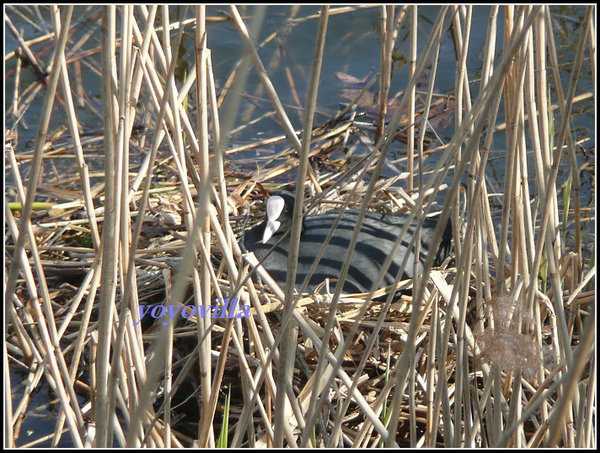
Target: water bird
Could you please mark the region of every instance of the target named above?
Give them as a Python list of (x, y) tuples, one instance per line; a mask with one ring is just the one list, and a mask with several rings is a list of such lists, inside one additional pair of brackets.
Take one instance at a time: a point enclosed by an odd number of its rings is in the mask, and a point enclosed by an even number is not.
[[(408, 219), (407, 215), (375, 212), (368, 211), (361, 226), (356, 246), (351, 258), (350, 267), (342, 291), (347, 294), (368, 292), (371, 288)], [(289, 242), (289, 234), (276, 246), (281, 237), (291, 229), (295, 199), (293, 193), (281, 192), (269, 197), (266, 203), (266, 216), (262, 223), (246, 231), (242, 239), (242, 249), (253, 252), (276, 282), (284, 289), (286, 279)], [(312, 292), (327, 279), (331, 279), (334, 286), (340, 274), (359, 214), (359, 210), (345, 210), (307, 287), (308, 292)], [(300, 289), (340, 212), (330, 212), (303, 217), (295, 288)], [(415, 267), (413, 247), (408, 249), (417, 228), (418, 219), (415, 217), (407, 230), (379, 287), (386, 287), (393, 283), (406, 254), (410, 253), (403, 275), (404, 279), (411, 279), (416, 273), (421, 274), (433, 240), (439, 217), (425, 218), (421, 231), (421, 246), (419, 259)], [(452, 229), (449, 221), (445, 227), (440, 245), (435, 252), (434, 267), (439, 266), (450, 252), (452, 241)]]

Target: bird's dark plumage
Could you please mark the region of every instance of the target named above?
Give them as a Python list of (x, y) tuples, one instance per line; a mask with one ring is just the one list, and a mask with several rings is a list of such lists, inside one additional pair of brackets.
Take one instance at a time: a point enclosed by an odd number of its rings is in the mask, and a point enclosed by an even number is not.
[[(358, 241), (351, 259), (350, 269), (343, 288), (344, 293), (368, 292), (377, 276), (407, 220), (406, 216), (398, 214), (386, 214), (367, 212), (359, 234)], [(291, 227), (295, 199), (291, 193), (280, 193), (268, 199), (266, 219), (261, 224), (245, 232), (243, 248), (248, 251), (253, 251), (265, 268), (280, 286), (284, 287), (286, 281), (289, 233), (268, 257), (268, 252)], [(307, 290), (311, 292), (327, 278), (338, 280), (343, 263), (345, 259), (359, 212), (354, 210), (346, 210), (333, 235), (309, 283)], [(296, 286), (299, 289), (321, 249), (337, 217), (339, 212), (328, 212), (304, 218), (298, 260)], [(415, 271), (413, 251), (409, 252), (408, 248), (417, 227), (416, 217), (403, 238), (386, 273), (380, 287), (388, 286), (393, 283), (406, 254), (410, 253), (404, 272), (404, 278), (412, 278), (416, 272), (421, 273), (438, 223), (438, 218), (426, 218), (421, 232), (421, 248), (419, 262)], [(444, 230), (441, 243), (436, 252), (434, 266), (440, 265), (451, 249), (452, 230), (449, 221)]]

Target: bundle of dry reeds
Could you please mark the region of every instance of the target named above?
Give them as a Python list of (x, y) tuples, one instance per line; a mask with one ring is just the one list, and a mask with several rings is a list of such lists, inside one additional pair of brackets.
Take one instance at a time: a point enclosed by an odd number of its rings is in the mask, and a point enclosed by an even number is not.
[[(83, 23), (71, 24), (73, 6), (51, 7), (53, 32), (36, 41), (51, 43), (53, 58), (47, 73), (37, 64), (29, 42), (18, 36), (21, 56), (13, 76), (15, 93), (8, 115), (17, 119), (43, 93), (44, 102), (34, 149), (17, 154), (6, 134), (6, 168), (19, 209), (6, 205), (5, 406), (6, 446), (24, 446), (19, 429), (37, 388), (48, 384), (61, 406), (51, 444), (58, 445), (66, 434), (75, 446), (217, 447), (308, 446), (595, 447), (595, 264), (585, 252), (582, 227), (596, 212), (581, 208), (579, 170), (569, 122), (583, 60), (588, 57), (595, 69), (594, 6), (588, 6), (569, 82), (561, 80), (548, 6), (505, 6), (502, 50), (496, 48), (499, 6), (491, 7), (482, 72), (476, 81), (466, 68), (473, 6), (442, 7), (421, 53), (417, 55), (417, 7), (381, 6), (381, 69), (332, 121), (320, 125), (314, 119), (329, 16), (359, 8), (322, 8), (317, 17), (294, 17), (285, 26), (309, 19), (319, 23), (305, 104), (297, 103), (304, 129), (295, 131), (254, 43), (267, 7), (252, 8), (243, 18), (233, 5), (225, 18), (236, 25), (245, 54), (218, 95), (213, 72), (213, 55), (207, 45), (207, 14), (201, 5), (194, 10), (142, 5), (85, 9)], [(405, 211), (412, 218), (434, 210), (453, 222), (454, 257), (435, 270), (430, 260), (422, 276), (404, 285), (413, 295), (399, 298), (389, 288), (369, 294), (294, 294), (292, 288), (279, 288), (249, 254), (243, 257), (237, 242), (241, 229), (254, 223), (259, 210), (254, 202), (279, 186), (277, 177), (294, 172), (297, 200), (308, 194), (308, 208), (320, 210), (350, 206), (361, 209)], [(257, 72), (272, 108), (260, 117), (277, 117), (283, 134), (249, 145), (229, 147), (227, 138), (233, 132), (250, 68)], [(87, 104), (80, 77), (86, 71), (97, 71), (103, 83), (99, 134), (82, 134), (76, 105)], [(454, 96), (434, 94), (440, 40), (451, 24), (458, 56)], [(410, 29), (410, 80), (400, 96), (390, 96), (390, 80), (394, 43), (404, 23)], [(485, 178), (494, 136), (504, 130), (506, 170), (499, 213)], [(285, 143), (254, 172), (229, 168), (229, 160), (242, 150)], [(436, 108), (455, 114), (452, 141), (441, 145), (428, 134)], [(178, 52), (184, 33), (194, 33), (196, 61), (181, 83), (177, 83)], [(356, 121), (356, 109), (375, 81), (380, 81), (372, 130)], [(248, 316), (199, 316), (204, 308), (234, 301), (251, 307)], [(397, 170), (388, 150), (401, 138), (407, 144), (406, 173), (384, 178), (384, 168)], [(36, 68), (39, 79), (21, 93), (19, 76), (24, 59)], [(69, 124), (58, 134), (48, 137), (50, 117), (59, 108)], [(14, 6), (5, 15), (10, 30), (19, 35), (10, 17), (33, 17), (35, 9)], [(150, 319), (146, 313), (158, 306), (189, 314), (195, 315)], [(98, 30), (103, 34), (100, 47), (77, 55), (77, 49)], [(569, 192), (561, 188), (560, 161), (569, 160)], [(67, 203), (38, 206), (33, 203), (40, 192)], [(78, 171), (66, 177), (60, 159), (70, 154)], [(79, 42), (68, 41), (75, 30), (94, 24)], [(426, 68), (430, 83), (425, 93), (415, 88)], [(8, 370), (26, 372), (22, 386)], [(358, 153), (349, 136), (370, 152)], [(299, 227), (295, 224), (290, 241), (298, 241)], [(564, 241), (567, 228), (574, 240)], [(98, 69), (87, 58), (102, 62)]]

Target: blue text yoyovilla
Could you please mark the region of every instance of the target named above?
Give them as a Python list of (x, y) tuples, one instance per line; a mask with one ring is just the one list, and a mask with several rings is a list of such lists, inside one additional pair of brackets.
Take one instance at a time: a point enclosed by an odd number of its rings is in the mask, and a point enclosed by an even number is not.
[[(212, 318), (236, 318), (249, 317), (251, 308), (250, 305), (243, 305), (238, 307), (238, 298), (233, 299), (230, 306), (230, 299), (226, 298), (223, 302), (223, 306), (217, 305), (200, 305), (197, 310), (196, 305), (139, 305), (140, 322), (133, 322), (133, 326), (139, 324), (145, 315), (149, 313), (151, 317), (157, 319), (168, 315), (168, 320), (163, 322), (163, 326), (168, 325), (175, 316), (179, 313), (181, 317), (187, 319), (195, 315), (197, 311), (202, 318), (208, 315)], [(218, 302), (223, 301), (219, 297)]]

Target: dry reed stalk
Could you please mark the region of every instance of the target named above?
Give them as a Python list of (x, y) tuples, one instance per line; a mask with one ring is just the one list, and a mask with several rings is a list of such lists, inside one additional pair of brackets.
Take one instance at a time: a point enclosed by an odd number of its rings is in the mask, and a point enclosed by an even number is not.
[[(280, 64), (284, 65), (284, 69), (290, 90), (296, 106), (298, 110), (299, 119), (301, 120), (301, 111), (302, 107), (295, 88), (294, 78), (289, 68), (286, 57), (285, 47), (295, 24), (298, 24), (295, 20), (300, 10), (299, 5), (292, 5), (290, 11), (288, 20), (286, 20), (283, 26), (274, 32), (259, 44), (261, 48), (276, 38), (279, 52), (273, 54), (271, 58), (266, 65), (268, 74), (275, 74)], [(251, 119), (256, 108), (255, 103), (248, 103), (246, 108), (241, 117), (241, 121), (244, 125)], [(258, 99), (263, 95), (264, 91), (262, 84), (258, 84), (249, 99), (255, 98)]]
[[(398, 123), (400, 115), (401, 108), (400, 108), (392, 121), (392, 124), (396, 124), (396, 128)], [(337, 297), (340, 294), (334, 294), (332, 306), (332, 313), (334, 310), (335, 305), (337, 302)], [(344, 268), (345, 266), (347, 272), (347, 263), (343, 266), (342, 271), (341, 279), (345, 278), (344, 277)], [(422, 71), (424, 64), (425, 58), (423, 58), (420, 67)], [(380, 158), (378, 166), (380, 166), (383, 160), (380, 156)], [(348, 337), (350, 338), (354, 337), (353, 336), (352, 330)], [(376, 181), (378, 176), (375, 176), (372, 181)], [(364, 211), (364, 207), (366, 207), (366, 203), (363, 203), (363, 213)], [(370, 197), (367, 195), (365, 198), (367, 201)], [(342, 355), (344, 348), (340, 348)], [(393, 131), (394, 126), (390, 127)], [(351, 244), (350, 249), (353, 248)], [(369, 185), (372, 187), (372, 183)], [(414, 78), (413, 81), (414, 84)], [(338, 361), (339, 364), (339, 358)]]
[[(196, 234), (192, 234), (187, 238), (192, 242), (192, 246), (185, 250), (184, 257), (181, 267), (177, 273), (174, 281), (172, 293), (168, 294), (168, 301), (178, 301), (182, 299), (186, 276), (182, 269), (186, 269), (189, 265), (185, 264), (190, 262), (193, 258), (193, 240)], [(176, 58), (172, 58), (169, 64), (168, 74), (166, 79), (170, 86), (169, 91), (165, 90), (163, 95), (159, 117), (157, 124), (161, 124), (168, 110), (167, 106), (169, 101), (174, 102), (178, 99), (173, 83), (174, 70), (176, 65)], [(176, 137), (176, 142), (181, 143), (182, 130), (177, 116), (175, 119), (173, 132)], [(170, 344), (169, 337), (171, 334), (168, 332), (166, 336), (161, 334), (154, 347), (163, 348), (165, 344)], [(145, 205), (147, 198), (150, 185), (150, 178), (146, 178), (142, 199)], [(158, 140), (154, 140), (152, 150), (150, 163), (154, 161), (158, 147)], [(193, 224), (190, 225), (191, 231), (196, 231), (199, 219), (203, 217), (197, 215), (193, 217)], [(175, 42), (178, 49), (182, 38), (184, 27), (180, 27)], [(202, 210), (206, 205), (206, 197), (200, 197), (200, 207), (198, 212), (203, 212)], [(166, 41), (165, 46), (166, 56), (169, 57), (169, 39), (165, 37)], [(191, 200), (189, 188), (184, 187), (185, 198)], [(182, 159), (173, 154), (176, 161), (178, 160), (179, 168), (182, 169)], [(136, 232), (139, 234), (141, 223), (136, 224)], [(178, 112), (180, 108), (171, 106), (172, 111)], [(146, 402), (150, 400), (150, 395), (143, 396)], [(159, 376), (155, 374), (150, 380), (156, 379)], [(152, 392), (152, 388), (147, 387), (147, 391)], [(172, 326), (164, 330), (170, 331)], [(182, 17), (185, 17), (185, 12), (182, 12)], [(207, 185), (206, 180), (202, 184)]]
[[(237, 27), (253, 59), (254, 65), (269, 96), (286, 130), (286, 134), (294, 146), (297, 152), (302, 155), (301, 146), (294, 132), (291, 124), (284, 110), (262, 63), (256, 51), (246, 28), (236, 8), (232, 6), (231, 10)], [(278, 375), (276, 406), (280, 414), (287, 412), (284, 408), (286, 391), (288, 384), (285, 380), (285, 375), (280, 371)], [(284, 433), (284, 428), (288, 428), (281, 422), (285, 417), (280, 417), (275, 419), (275, 427), (274, 434), (275, 446), (282, 445)], [(287, 358), (290, 354), (293, 358), (293, 353), (280, 352), (279, 365), (279, 370), (287, 369), (286, 363), (293, 363)], [(288, 351), (291, 347), (290, 343), (294, 340), (292, 335), (292, 341), (286, 338), (288, 348), (284, 347), (284, 351)], [(289, 441), (294, 444), (293, 438), (289, 439), (289, 433), (285, 432)], [(288, 307), (288, 311), (293, 310), (293, 307)], [(286, 329), (282, 326), (282, 332)], [(302, 158), (300, 162), (302, 166)]]
[[(525, 233), (523, 229), (523, 204), (520, 199), (522, 194), (518, 192), (519, 187), (512, 182), (527, 178), (527, 170), (523, 171), (519, 164), (524, 153), (524, 136), (518, 133), (523, 126), (522, 120), (524, 107), (522, 97), (524, 89), (525, 72), (524, 68), (526, 47), (525, 45), (516, 57), (505, 83), (505, 111), (511, 125), (507, 130), (507, 170), (505, 176), (505, 201), (503, 205), (503, 222), (501, 227), (499, 243), (507, 244), (509, 220), (513, 219), (514, 232), (512, 236), (512, 246), (500, 248), (499, 253), (499, 264), (505, 262), (505, 253), (512, 252), (510, 256), (516, 271), (512, 275), (512, 281), (505, 283), (503, 273), (498, 273), (499, 278), (497, 282), (500, 294), (515, 286), (514, 280), (519, 274), (528, 275), (527, 264), (523, 258), (527, 256), (524, 249)], [(513, 20), (514, 10), (506, 8), (507, 25), (505, 35), (506, 43), (521, 29), (523, 17), (526, 12), (523, 8), (517, 11), (517, 17)], [(512, 420), (518, 416), (516, 408), (521, 393), (520, 378), (521, 370), (515, 370), (515, 375), (512, 380), (512, 387), (513, 397), (510, 401), (507, 419)], [(521, 444), (521, 432), (517, 432), (512, 443), (516, 446)], [(506, 383), (507, 387), (511, 378), (507, 377)]]
[[(53, 104), (53, 99), (58, 81), (58, 75), (51, 77), (49, 89), (46, 94), (44, 106), (40, 121), (40, 127), (34, 153), (33, 164), (30, 173), (30, 186), (25, 199), (22, 198), (23, 206), (20, 230), (15, 247), (15, 253), (17, 260), (12, 263), (7, 280), (7, 285), (5, 295), (7, 300), (12, 300), (15, 290), (15, 284), (21, 263), (20, 261), (26, 238), (25, 230), (31, 227), (30, 220), (36, 188), (41, 171), (41, 160), (49, 123), (50, 115)], [(56, 63), (60, 62), (61, 58), (64, 58), (64, 49), (66, 42), (66, 32), (63, 26), (63, 32), (60, 36), (55, 55), (55, 59)], [(72, 9), (68, 9), (65, 22), (68, 26)], [(30, 236), (34, 242), (34, 236)]]
[[(407, 181), (407, 191), (411, 193), (414, 189), (414, 162), (415, 134), (416, 94), (416, 87), (415, 86), (409, 91), (407, 122), (408, 120), (407, 137), (407, 172), (409, 173)], [(409, 78), (413, 77), (415, 72), (418, 50), (417, 51), (418, 23), (418, 5), (413, 5), (410, 11), (410, 22), (409, 64), (408, 71)], [(389, 57), (391, 65), (392, 49), (390, 49)], [(420, 238), (417, 238), (417, 245), (420, 241)], [(411, 422), (411, 429), (413, 429), (413, 425)], [(415, 253), (420, 253), (416, 249)]]
[[(114, 310), (117, 271), (116, 264), (118, 260), (117, 253), (119, 225), (117, 216), (116, 179), (109, 177), (105, 183), (105, 208), (104, 231), (101, 239), (102, 247), (102, 268), (101, 275), (98, 341), (95, 364), (96, 372), (96, 379), (95, 408), (97, 420), (97, 432), (96, 445), (101, 448), (109, 445), (108, 434), (112, 417), (108, 412), (110, 403), (108, 394), (109, 364), (110, 346), (112, 335), (112, 321)], [(116, 11), (114, 7), (104, 7), (102, 19), (103, 26), (102, 41), (102, 71), (105, 75), (102, 79), (102, 87), (103, 117), (105, 140), (105, 175), (116, 175), (116, 140), (117, 120), (118, 116), (115, 112), (116, 106), (114, 101), (113, 82), (116, 62), (114, 58), (116, 33)]]
[[(316, 107), (318, 88), (323, 57), (329, 14), (329, 6), (323, 6), (321, 10), (314, 55), (309, 82), (303, 121), (304, 129), (302, 139), (302, 147), (299, 157), (298, 177), (295, 194), (298, 201), (294, 207), (288, 261), (288, 273), (286, 281), (286, 291), (284, 303), (284, 316), (294, 311), (293, 295), (302, 226), (304, 184), (308, 169), (308, 160), (311, 143), (312, 127)], [(278, 390), (276, 404), (276, 409), (284, 410), (283, 386), (290, 386), (293, 379), (293, 371), (296, 346), (298, 334), (296, 326), (290, 326), (289, 331), (282, 329), (282, 334), (286, 339), (285, 347), (280, 348), (280, 359), (278, 365)], [(317, 393), (313, 392), (312, 399), (307, 412), (305, 432), (311, 432), (316, 419), (310, 408), (315, 406)], [(274, 447), (283, 446), (282, 426), (276, 420), (286, 420), (282, 417), (275, 420), (275, 430)], [(319, 377), (323, 364), (319, 362), (316, 373)], [(304, 436), (305, 446), (309, 436)], [(287, 375), (283, 375), (282, 369)], [(289, 378), (289, 383), (285, 381)]]
[[(461, 129), (461, 131), (466, 131), (470, 126), (469, 122), (466, 122)], [(495, 82), (496, 86), (500, 80), (498, 74), (498, 72), (493, 79), (497, 82)], [(503, 66), (506, 67), (506, 63), (508, 60), (506, 56), (505, 56), (503, 60)], [(479, 126), (478, 126), (480, 129), (483, 122), (479, 120)], [(459, 132), (455, 138), (460, 137), (463, 135)], [(481, 104), (482, 100), (483, 99), (480, 99), (479, 109), (484, 104)], [(447, 196), (447, 199), (451, 196), (452, 192)], [(459, 263), (458, 267), (460, 270), (461, 266), (460, 263)], [(417, 294), (417, 298), (421, 297), (419, 296), (421, 295)], [(442, 219), (444, 218), (444, 214), (442, 214)], [(513, 45), (513, 49), (517, 46)], [(475, 132), (475, 136), (477, 136), (477, 132)], [(471, 144), (470, 148), (472, 149), (473, 147)], [(460, 311), (464, 312), (464, 308)], [(425, 275), (428, 274), (426, 270)], [(476, 116), (472, 116), (473, 119)], [(459, 168), (459, 174), (461, 170)], [(482, 96), (485, 97), (485, 95)]]
[[(293, 6), (291, 16), (282, 27), (272, 33), (259, 44), (258, 47), (262, 48), (275, 39), (281, 39), (280, 45), (284, 44), (287, 38), (287, 34), (291, 31), (291, 26), (308, 20), (314, 19), (319, 17), (319, 14), (298, 18), (293, 17), (297, 14), (297, 9)], [(231, 88), (238, 71), (239, 71), (242, 60), (240, 59), (224, 84), (220, 95), (217, 104), (220, 109)], [(246, 112), (244, 113), (243, 122), (246, 123), (249, 119), (252, 112), (252, 106), (249, 106)], [(268, 66), (270, 74), (275, 69), (278, 62), (274, 57)], [(256, 88), (255, 95), (259, 95), (262, 89), (260, 86)], [(343, 13), (349, 10), (340, 8), (338, 13)]]
[[(219, 144), (221, 149), (225, 149), (226, 142), (225, 138), (226, 136), (224, 132), (225, 130), (230, 131), (233, 123), (233, 119), (239, 103), (242, 88), (245, 84), (247, 69), (245, 69), (249, 63), (248, 58), (245, 58), (240, 65), (242, 81), (238, 83), (230, 101), (228, 112), (220, 137)], [(259, 12), (254, 22), (253, 27), (254, 32), (257, 33), (261, 23), (264, 12), (264, 9)], [(294, 443), (292, 433), (286, 428), (286, 436), (289, 442)], [(244, 30), (246, 29), (241, 22), (241, 19), (238, 19), (238, 25)], [(268, 414), (264, 411), (262, 411), (264, 417), (268, 417)], [(236, 243), (232, 243), (235, 249), (238, 249), (237, 244)], [(233, 443), (235, 444), (236, 438), (234, 435)], [(234, 16), (236, 15), (237, 11), (233, 10)], [(251, 46), (251, 42), (246, 45)], [(234, 272), (234, 280), (235, 278), (235, 274), (238, 272)], [(220, 152), (218, 158), (221, 158)], [(266, 366), (270, 366), (267, 362)], [(239, 429), (236, 433), (240, 433)], [(233, 268), (237, 267), (234, 264)], [(259, 386), (260, 384), (260, 377), (259, 379)]]
[[(565, 322), (563, 306), (560, 302), (555, 305), (558, 312), (559, 338), (562, 344), (562, 355), (567, 358), (568, 368), (574, 367), (569, 371), (578, 377), (584, 365), (581, 361), (586, 354), (583, 349), (578, 349), (580, 362), (572, 364), (573, 358)], [(586, 11), (585, 28), (581, 35), (577, 53), (574, 62), (574, 67), (563, 113), (570, 112), (582, 62), (587, 32), (586, 28), (590, 26), (590, 19), (593, 10), (588, 7)], [(555, 190), (550, 192), (556, 194), (555, 185), (559, 163), (568, 128), (568, 118), (563, 116), (560, 125), (556, 151), (550, 173), (548, 175), (547, 183)], [(564, 396), (555, 409), (556, 411), (565, 410), (567, 423), (572, 420), (577, 410), (579, 394), (570, 393), (574, 399)], [(561, 293), (561, 283), (553, 269), (557, 266), (557, 261), (561, 258), (549, 253), (550, 272), (553, 277), (551, 281), (555, 296)], [(573, 430), (567, 430), (567, 435), (563, 440), (569, 446), (574, 446)], [(548, 441), (551, 446), (556, 444), (560, 431), (556, 428)], [(556, 243), (556, 238), (550, 236), (551, 231), (547, 231), (547, 244)], [(553, 421), (555, 429), (559, 422), (563, 422), (564, 416), (557, 416)], [(542, 213), (546, 213), (550, 197), (546, 197), (545, 202), (542, 206)], [(544, 231), (544, 224), (547, 216), (543, 216), (541, 231)], [(572, 380), (571, 387), (565, 390), (567, 394), (572, 388)], [(546, 8), (546, 21), (548, 18), (548, 12)], [(593, 314), (592, 316), (592, 332), (593, 330)], [(567, 406), (571, 412), (567, 414)], [(537, 268), (534, 262), (534, 270)]]
[(19, 95), (19, 91), (21, 80), (21, 72), (22, 64), (21, 60), (17, 60), (17, 66), (15, 76), (14, 86), (13, 101), (10, 107), (15, 114), (19, 111), (19, 101), (20, 97)]
[(392, 54), (394, 43), (393, 32), (392, 34), (394, 19), (394, 6), (381, 6), (381, 50), (380, 48), (381, 56), (380, 78), (379, 95), (379, 108), (376, 133), (374, 140), (376, 142), (384, 135), (385, 123), (385, 116), (387, 112), (388, 95), (389, 93), (392, 70)]
[[(14, 254), (16, 258), (13, 262), (6, 283), (6, 299), (12, 301), (14, 296), (16, 279), (21, 267), (27, 272), (29, 268), (23, 248), (28, 235), (32, 245), (37, 274), (41, 280), (42, 298), (41, 303), (37, 296), (36, 285), (33, 280), (33, 275), (28, 279), (29, 289), (33, 298), (32, 304), (48, 362), (49, 381), (53, 383), (59, 396), (70, 428), (73, 433), (82, 434), (83, 422), (78, 408), (74, 410), (72, 406), (77, 404), (77, 399), (71, 386), (70, 387), (64, 357), (54, 349), (58, 343), (56, 330), (54, 326), (49, 294), (44, 278), (44, 272), (35, 249), (35, 237), (31, 228), (30, 218), (35, 194), (35, 189), (40, 174), (42, 153), (45, 142), (54, 96), (58, 82), (58, 71), (54, 71), (51, 76), (43, 110), (41, 118), (32, 171), (30, 177), (30, 185), (26, 198), (21, 188), (21, 199), (25, 201), (23, 208), (19, 233), (13, 232), (13, 237), (17, 237)], [(58, 67), (64, 59), (64, 50), (66, 43), (67, 33), (73, 8), (69, 6), (66, 10), (55, 53), (54, 67)], [(81, 445), (74, 435), (76, 444)], [(44, 313), (40, 308), (43, 303)]]
[[(95, 251), (99, 249), (100, 238), (91, 190), (88, 167), (85, 162), (82, 146), (77, 125), (77, 118), (73, 102), (69, 81), (67, 65), (64, 60), (61, 64), (61, 78), (63, 90), (63, 95), (66, 102), (66, 108), (68, 115), (69, 125), (74, 145), (78, 163), (81, 182), (83, 190), (86, 208), (89, 218), (93, 242)], [(59, 22), (56, 22), (56, 30), (60, 30)]]
[[(293, 439), (294, 438), (289, 436), (291, 436), (291, 432), (287, 431), (287, 428), (286, 431), (286, 435), (288, 438), (288, 440), (291, 438), (292, 440), (293, 443)], [(235, 440), (234, 441), (235, 443)]]
[[(118, 399), (123, 400), (138, 399), (137, 388), (132, 385), (134, 378), (130, 365), (131, 358), (130, 354), (139, 357), (141, 352), (133, 352), (142, 345), (128, 337), (132, 329), (127, 321), (130, 317), (129, 301), (132, 297), (131, 307), (137, 307), (137, 284), (134, 269), (135, 252), (130, 254), (130, 249), (137, 250), (137, 236), (131, 237), (131, 227), (130, 206), (128, 202), (129, 170), (129, 141), (134, 111), (127, 106), (132, 95), (132, 82), (135, 63), (135, 54), (132, 47), (133, 7), (124, 7), (122, 15), (122, 26), (121, 53), (118, 86), (118, 105), (114, 104), (119, 113), (119, 119), (117, 127), (117, 146), (119, 157), (117, 161), (117, 203), (119, 207), (119, 253), (121, 263), (127, 263), (126, 267), (119, 266), (119, 279), (123, 293), (123, 297), (118, 317), (119, 321), (115, 334), (116, 338), (108, 383), (108, 414), (114, 414)], [(114, 417), (108, 419), (107, 439), (113, 439)], [(124, 373), (130, 374), (125, 378)], [(128, 346), (123, 348), (124, 343)]]
[(48, 85), (48, 80), (45, 72), (40, 66), (37, 61), (37, 60), (29, 48), (29, 47), (22, 38), (14, 25), (8, 16), (5, 16), (7, 26), (9, 30), (17, 41), (21, 47), (27, 59), (29, 64), (33, 67), (40, 80), (44, 85)]
[[(198, 101), (198, 114), (199, 160), (200, 172), (198, 176), (200, 180), (208, 180), (210, 173), (209, 163), (207, 81), (207, 61), (205, 7), (201, 6), (196, 8), (196, 32), (195, 36), (196, 60), (196, 94)], [(201, 399), (207, 403), (203, 405), (201, 420), (204, 423), (199, 426), (198, 435), (201, 442), (206, 438), (207, 426), (211, 423), (214, 412), (210, 403), (211, 399), (211, 359), (210, 354), (211, 336), (209, 327), (206, 320), (202, 319), (197, 323), (198, 335), (202, 339), (206, 334), (206, 339), (203, 343), (198, 355), (201, 375)], [(200, 264), (201, 280), (200, 278), (197, 305), (211, 305), (210, 297), (211, 293), (209, 275), (210, 262), (205, 257)], [(202, 240), (206, 248), (210, 247), (210, 225), (208, 215), (201, 226)], [(209, 446), (214, 448), (214, 439), (211, 435), (209, 443), (202, 446)], [(194, 282), (197, 283), (198, 275), (194, 272)]]
[[(8, 108), (6, 113), (11, 114), (17, 118), (17, 121), (15, 122), (15, 126), (20, 123), (28, 108), (32, 103), (36, 96), (45, 86), (40, 82), (36, 82), (24, 89), (20, 103), (20, 109), (16, 111), (13, 110), (13, 104)], [(23, 98), (26, 94), (28, 97), (24, 99)]]
[[(568, 123), (564, 125), (567, 129), (566, 134), (567, 150), (571, 168), (572, 186), (574, 210), (574, 225), (581, 225), (580, 204), (580, 190), (581, 184), (575, 153), (575, 147), (571, 135), (570, 126)], [(583, 257), (581, 245), (581, 233), (580, 228), (575, 228), (575, 251), (578, 262), (575, 268), (578, 274), (582, 272), (583, 268)], [(558, 102), (562, 118), (569, 114), (565, 110), (565, 102), (564, 93), (562, 87), (557, 85)], [(555, 45), (552, 39), (549, 40), (550, 56), (552, 64), (556, 64), (557, 60)], [(589, 31), (594, 27), (586, 22), (585, 26)], [(558, 80), (560, 80), (560, 76), (555, 68), (554, 73)], [(586, 38), (582, 37), (579, 44), (583, 46)], [(585, 20), (590, 21), (590, 9)], [(563, 223), (567, 220), (563, 215)], [(575, 102), (576, 97), (574, 97), (572, 102)], [(567, 206), (563, 209), (567, 210)], [(563, 232), (565, 228), (563, 225)]]

